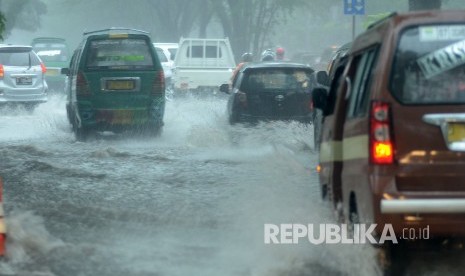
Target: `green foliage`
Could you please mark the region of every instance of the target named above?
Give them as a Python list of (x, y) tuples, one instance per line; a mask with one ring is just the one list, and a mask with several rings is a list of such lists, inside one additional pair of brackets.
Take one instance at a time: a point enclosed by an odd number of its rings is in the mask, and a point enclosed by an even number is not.
[(7, 37), (11, 32), (13, 28), (17, 28), (23, 30), (34, 31), (40, 28), (40, 19), (42, 15), (46, 14), (47, 8), (45, 4), (40, 0), (36, 0), (32, 1), (28, 0), (17, 0), (13, 1), (8, 1), (3, 4), (2, 8), (5, 10), (4, 15), (4, 32), (1, 33)]
[(309, 1), (302, 0), (223, 0), (210, 0), (215, 15), (218, 19), (223, 28), (225, 35), (231, 39), (231, 45), (237, 58), (244, 52), (252, 52), (256, 56), (266, 47), (270, 45), (271, 38), (275, 33), (277, 27), (286, 23), (295, 11), (299, 9), (308, 8), (310, 5)]
[(3, 35), (5, 31), (5, 26), (6, 20), (4, 15), (1, 11), (0, 13), (0, 40), (3, 40), (4, 39)]

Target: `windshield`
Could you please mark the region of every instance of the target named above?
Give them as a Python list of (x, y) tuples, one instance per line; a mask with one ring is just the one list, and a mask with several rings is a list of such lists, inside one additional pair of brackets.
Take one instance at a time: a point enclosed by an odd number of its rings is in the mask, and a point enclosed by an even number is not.
[(91, 41), (89, 47), (86, 64), (89, 69), (100, 69), (104, 68), (109, 69), (152, 69), (154, 64), (148, 42), (143, 39), (100, 39)]
[(155, 48), (158, 56), (160, 60), (160, 62), (168, 62), (168, 60), (163, 50), (163, 49), (157, 47)]
[(177, 48), (169, 48), (168, 51), (170, 52), (171, 58), (171, 59), (175, 59), (174, 58), (177, 52)]
[(441, 25), (439, 26), (421, 26), (408, 29), (402, 33), (394, 60), (391, 78), (391, 90), (393, 94), (401, 103), (410, 104), (459, 103), (465, 102), (465, 25)]
[(267, 69), (251, 70), (246, 76), (240, 89), (245, 92), (273, 92), (277, 90), (294, 90), (304, 92), (308, 90), (310, 75), (313, 70), (294, 69), (284, 68), (286, 69), (278, 68)]
[(0, 50), (0, 64), (7, 66), (33, 66), (40, 65), (40, 60), (30, 51), (17, 51), (9, 49), (4, 49), (6, 50), (1, 49), (3, 50)]
[(33, 45), (34, 50), (41, 59), (45, 62), (67, 62), (68, 60), (68, 50), (66, 45), (62, 43), (38, 43)]

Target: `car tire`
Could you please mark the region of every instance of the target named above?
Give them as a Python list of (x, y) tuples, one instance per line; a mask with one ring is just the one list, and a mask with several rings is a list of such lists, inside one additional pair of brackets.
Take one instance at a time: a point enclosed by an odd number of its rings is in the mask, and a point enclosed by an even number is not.
[(79, 124), (77, 121), (76, 115), (74, 113), (72, 122), (72, 127), (76, 140), (76, 141), (83, 142), (87, 141), (87, 139), (89, 135), (89, 130), (81, 126), (79, 126)]
[(234, 125), (234, 124), (238, 123), (238, 118), (236, 117), (238, 117), (237, 113), (233, 113), (235, 112), (231, 113), (228, 117), (228, 121), (230, 125)]
[(321, 197), (322, 201), (328, 201), (328, 191), (327, 184), (322, 184), (321, 186), (320, 184), (321, 193)]
[(158, 126), (157, 128), (153, 130), (151, 134), (152, 134), (153, 137), (160, 137), (162, 135), (163, 131), (163, 126)]
[(170, 86), (171, 87), (166, 87), (165, 92), (165, 97), (166, 101), (168, 101), (169, 102), (174, 100), (174, 93), (175, 95), (174, 89)]
[(89, 133), (89, 130), (82, 127), (75, 127), (74, 130), (75, 137), (77, 141), (82, 142), (83, 142), (87, 141)]
[(24, 104), (24, 109), (25, 109), (27, 113), (32, 114), (39, 104), (37, 103), (26, 103), (28, 104)]
[(391, 276), (404, 275), (408, 267), (410, 260), (410, 250), (407, 246), (406, 241), (400, 240), (398, 244), (394, 244), (390, 242), (382, 245), (377, 251), (376, 259), (378, 267), (381, 272), (381, 275), (387, 276)]
[(73, 124), (72, 118), (71, 111), (69, 104), (66, 104), (66, 109), (68, 122), (71, 124)]
[(150, 136), (151, 137), (160, 137), (162, 135), (163, 129), (163, 124), (161, 123), (162, 124), (151, 125), (147, 126), (146, 129), (146, 134)]
[(313, 129), (314, 147), (315, 150), (318, 150), (320, 145), (320, 141), (322, 124), (322, 114), (321, 110), (317, 109), (316, 109), (314, 113)]

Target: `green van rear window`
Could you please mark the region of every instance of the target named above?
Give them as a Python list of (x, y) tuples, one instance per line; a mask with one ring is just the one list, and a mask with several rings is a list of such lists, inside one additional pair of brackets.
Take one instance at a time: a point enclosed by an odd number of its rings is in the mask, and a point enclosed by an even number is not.
[(86, 67), (90, 69), (153, 69), (154, 65), (151, 51), (147, 41), (143, 39), (136, 39), (124, 38), (122, 39), (108, 39), (92, 40), (89, 45), (86, 62)]
[(393, 95), (397, 98), (399, 102), (406, 104), (452, 104), (465, 103), (465, 25), (461, 24), (454, 25), (435, 25), (419, 26), (407, 29), (402, 34), (396, 52), (393, 65), (390, 82), (390, 88)]
[(47, 62), (67, 62), (68, 60), (68, 52), (67, 47), (65, 44), (61, 43), (37, 43), (33, 45), (33, 49), (42, 60), (42, 61)]

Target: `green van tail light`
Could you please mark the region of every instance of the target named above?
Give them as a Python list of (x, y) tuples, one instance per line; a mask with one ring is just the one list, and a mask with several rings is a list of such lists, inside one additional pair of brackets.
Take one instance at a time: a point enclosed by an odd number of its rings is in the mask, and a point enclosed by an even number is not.
[(370, 152), (371, 162), (374, 164), (384, 165), (388, 165), (393, 164), (394, 160), (394, 146), (392, 138), (392, 132), (390, 114), (390, 109), (389, 104), (376, 101), (372, 103), (370, 118)]
[(84, 75), (80, 70), (77, 74), (76, 79), (76, 95), (79, 96), (89, 96), (91, 95), (90, 90), (90, 88), (86, 79)]
[(3, 79), (4, 77), (4, 69), (3, 64), (0, 64), (0, 79)]
[(240, 105), (243, 109), (247, 109), (248, 107), (247, 94), (245, 92), (239, 91), (237, 93), (237, 100), (240, 104)]
[(159, 95), (163, 96), (164, 95), (165, 87), (165, 79), (163, 70), (159, 70), (161, 71), (158, 71), (157, 75), (155, 78), (152, 88), (152, 95)]

